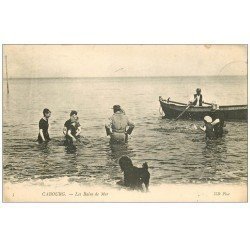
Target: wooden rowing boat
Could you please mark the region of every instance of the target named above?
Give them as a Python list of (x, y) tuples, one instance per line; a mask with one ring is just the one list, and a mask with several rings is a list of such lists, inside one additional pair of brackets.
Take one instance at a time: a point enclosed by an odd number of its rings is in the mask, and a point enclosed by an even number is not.
[[(159, 99), (161, 107), (165, 115), (164, 117), (170, 119), (175, 119), (182, 113), (183, 113), (180, 118), (180, 119), (199, 120), (203, 120), (203, 118), (207, 115), (211, 116), (213, 111), (212, 106), (213, 105), (202, 106), (198, 107), (196, 106), (192, 106), (187, 109), (188, 105), (183, 103), (172, 101), (171, 102), (169, 97), (167, 100), (163, 99), (160, 95)], [(219, 106), (219, 111), (223, 114), (225, 121), (236, 120), (243, 121), (247, 121), (248, 113), (248, 109), (247, 105), (231, 105), (229, 106)], [(187, 108), (186, 112), (183, 111)]]

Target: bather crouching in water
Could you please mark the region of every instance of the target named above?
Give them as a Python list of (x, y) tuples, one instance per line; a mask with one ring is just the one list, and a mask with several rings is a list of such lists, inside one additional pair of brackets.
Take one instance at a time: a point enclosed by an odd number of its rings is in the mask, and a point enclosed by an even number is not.
[(203, 126), (199, 128), (205, 132), (205, 138), (208, 140), (212, 140), (216, 139), (216, 138), (213, 125), (212, 122), (212, 118), (209, 116), (205, 116), (204, 119), (204, 126)]
[(205, 138), (208, 140), (214, 140), (222, 137), (224, 132), (223, 128), (225, 125), (224, 126), (224, 122), (222, 119), (216, 118), (213, 122), (213, 119), (209, 116), (205, 116), (204, 119), (204, 126), (200, 127), (200, 129), (204, 131), (206, 135)]
[(147, 162), (143, 163), (142, 168), (138, 168), (134, 166), (133, 165), (132, 161), (129, 157), (125, 156), (122, 156), (119, 160), (119, 164), (123, 173), (124, 173), (124, 181), (120, 180), (122, 181), (117, 182), (118, 185), (120, 185), (131, 188), (131, 189), (136, 190), (144, 191), (143, 187), (143, 183), (145, 186), (145, 190), (148, 191), (150, 177), (150, 173), (148, 171), (148, 167)]

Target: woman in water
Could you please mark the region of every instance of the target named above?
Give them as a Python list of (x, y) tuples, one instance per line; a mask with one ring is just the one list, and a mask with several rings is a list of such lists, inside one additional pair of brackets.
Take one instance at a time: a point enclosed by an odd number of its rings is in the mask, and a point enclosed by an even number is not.
[(77, 141), (76, 140), (80, 138), (81, 129), (81, 125), (80, 125), (78, 116), (76, 111), (71, 111), (70, 115), (70, 119), (65, 122), (63, 132), (65, 136), (66, 140), (66, 144), (70, 145), (74, 144), (72, 143)]
[(47, 142), (51, 140), (49, 136), (48, 130), (49, 126), (48, 119), (49, 119), (51, 115), (51, 111), (49, 109), (45, 108), (43, 111), (43, 118), (40, 119), (39, 123), (39, 127), (38, 142), (40, 143)]

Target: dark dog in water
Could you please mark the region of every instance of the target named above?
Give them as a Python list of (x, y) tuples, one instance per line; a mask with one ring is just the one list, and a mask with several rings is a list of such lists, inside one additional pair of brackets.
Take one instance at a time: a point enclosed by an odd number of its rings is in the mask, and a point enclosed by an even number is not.
[(149, 184), (150, 174), (148, 171), (148, 167), (147, 162), (143, 163), (142, 168), (138, 168), (134, 166), (133, 165), (132, 161), (129, 157), (125, 156), (122, 156), (119, 160), (119, 164), (123, 173), (124, 173), (124, 181), (121, 181), (116, 184), (123, 185), (132, 189), (137, 189), (143, 191), (143, 183), (145, 186), (146, 191), (148, 191)]

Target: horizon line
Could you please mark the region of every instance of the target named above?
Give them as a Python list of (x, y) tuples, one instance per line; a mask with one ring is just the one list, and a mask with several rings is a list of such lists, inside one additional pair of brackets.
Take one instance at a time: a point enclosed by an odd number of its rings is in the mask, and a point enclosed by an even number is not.
[[(83, 76), (79, 77), (75, 76), (63, 76), (45, 77), (9, 77), (8, 80), (15, 79), (65, 79), (72, 79), (70, 78), (80, 79), (89, 78), (87, 79), (94, 78), (165, 78), (184, 77), (247, 77), (248, 75), (246, 74), (244, 75), (180, 75), (162, 76)], [(4, 77), (1, 79), (5, 80), (8, 78)]]

